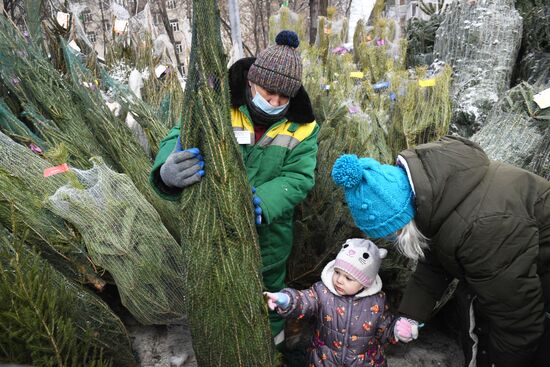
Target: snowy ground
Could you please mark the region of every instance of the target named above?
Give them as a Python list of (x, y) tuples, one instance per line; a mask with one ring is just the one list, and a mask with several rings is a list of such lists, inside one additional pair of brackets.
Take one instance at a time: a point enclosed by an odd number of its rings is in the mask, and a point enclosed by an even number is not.
[[(167, 326), (142, 326), (131, 320), (127, 320), (127, 327), (129, 331), (135, 353), (142, 367), (198, 367), (192, 348), (191, 336), (186, 324)], [(436, 329), (426, 327), (421, 330), (420, 338), (416, 342), (406, 345), (397, 345), (390, 348), (388, 355), (388, 367), (463, 367), (463, 359), (462, 354), (456, 342)]]

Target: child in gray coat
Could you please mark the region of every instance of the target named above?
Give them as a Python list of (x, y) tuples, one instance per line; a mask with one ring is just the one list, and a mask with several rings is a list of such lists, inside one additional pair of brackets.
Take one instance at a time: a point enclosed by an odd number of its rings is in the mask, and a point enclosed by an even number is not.
[(418, 337), (418, 325), (414, 321), (403, 318), (397, 318), (389, 312), (385, 300), (385, 295), (382, 291), (382, 282), (378, 274), (381, 261), (387, 254), (387, 250), (378, 248), (373, 242), (362, 239), (349, 239), (343, 245), (335, 260), (328, 263), (321, 274), (321, 280), (308, 289), (303, 291), (287, 288), (277, 293), (266, 292), (268, 307), (278, 312), (281, 316), (298, 318), (315, 317), (317, 321), (308, 358), (308, 367), (335, 366), (355, 367), (370, 366), (382, 367), (386, 365), (384, 350), (387, 345), (398, 341), (409, 342)]

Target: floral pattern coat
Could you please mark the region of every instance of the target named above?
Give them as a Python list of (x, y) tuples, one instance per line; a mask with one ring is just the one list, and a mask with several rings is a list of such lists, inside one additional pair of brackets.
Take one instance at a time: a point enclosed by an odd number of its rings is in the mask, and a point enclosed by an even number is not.
[(302, 318), (307, 317), (316, 317), (317, 321), (308, 359), (308, 367), (338, 366), (353, 367), (373, 366), (380, 367), (386, 366), (384, 350), (389, 343), (397, 343), (393, 331), (396, 317), (388, 311), (386, 303), (385, 293), (381, 291), (381, 282), (378, 276), (378, 283), (354, 296), (341, 296), (337, 294), (332, 285), (332, 281), (328, 282), (327, 275), (323, 274), (323, 281), (318, 282), (308, 289), (299, 291), (291, 288), (286, 288), (280, 291), (290, 295), (290, 306), (283, 310), (277, 310), (284, 317)]

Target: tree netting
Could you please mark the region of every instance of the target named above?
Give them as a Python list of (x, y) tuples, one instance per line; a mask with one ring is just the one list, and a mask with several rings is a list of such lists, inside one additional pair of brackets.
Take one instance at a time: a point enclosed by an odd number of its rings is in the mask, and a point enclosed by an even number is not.
[[(56, 163), (67, 163), (80, 168), (90, 168), (89, 158), (100, 155), (109, 166), (130, 176), (138, 188), (155, 207), (163, 219), (165, 225), (175, 237), (179, 235), (176, 223), (177, 212), (175, 204), (158, 197), (150, 186), (148, 180), (148, 173), (151, 162), (128, 126), (124, 122), (113, 115), (104, 102), (97, 84), (97, 80), (90, 71), (86, 69), (73, 49), (62, 42), (69, 81), (57, 71), (38, 47), (28, 40), (4, 17), (0, 17), (0, 75), (5, 86), (17, 99), (23, 110), (22, 115), (31, 129), (51, 147), (60, 149), (57, 156), (50, 155), (50, 159)], [(153, 143), (157, 143), (163, 131), (155, 127), (159, 125), (150, 123), (143, 128), (150, 134)]]
[(43, 202), (47, 196), (51, 195), (67, 181), (65, 175), (57, 175), (46, 178), (43, 177), (43, 171), (52, 165), (27, 148), (15, 142), (0, 132), (0, 220), (3, 225), (9, 228), (15, 224), (22, 231), (27, 232), (26, 241), (40, 250), (43, 255), (61, 272), (82, 283), (91, 283), (97, 288), (101, 289), (106, 282), (98, 275), (98, 271), (86, 256), (85, 248), (77, 233), (60, 218), (54, 215), (44, 207)]
[(453, 128), (460, 136), (470, 136), (486, 122), (487, 115), (493, 106), (508, 89), (521, 42), (522, 28), (522, 18), (515, 9), (511, 0), (480, 0), (475, 2), (453, 2), (444, 13), (444, 18), (437, 31), (434, 52), (435, 56), (451, 65), (454, 71), (452, 91), (453, 105)]
[(188, 77), (183, 105), (185, 111), (181, 127), (181, 141), (183, 147), (199, 147), (204, 158), (206, 174), (199, 183), (184, 189), (180, 209), (180, 226), (185, 262), (187, 307), (194, 348), (199, 366), (274, 366), (273, 343), (268, 325), (267, 310), (262, 295), (258, 239), (254, 221), (251, 188), (247, 180), (244, 164), (233, 134), (230, 121), (230, 104), (227, 71), (220, 34), (218, 5), (216, 0), (194, 0), (193, 5), (193, 35)]
[(17, 363), (26, 365), (67, 367), (74, 366), (132, 366), (136, 365), (130, 346), (129, 338), (121, 321), (101, 299), (65, 277), (26, 245), (23, 239), (15, 236), (0, 225), (0, 304), (0, 362)]
[(491, 159), (500, 161), (532, 171), (548, 179), (550, 178), (550, 167), (549, 163), (550, 151), (550, 108), (541, 110), (533, 100), (533, 96), (544, 88), (532, 86), (526, 83), (522, 83), (508, 91), (490, 113), (486, 125), (470, 138), (480, 144)]
[(61, 187), (49, 199), (49, 208), (56, 214), (74, 225), (82, 236), (89, 256), (95, 264), (110, 272), (118, 288), (122, 303), (141, 324), (168, 324), (183, 319), (184, 306), (182, 249), (166, 229), (156, 211), (138, 191), (128, 176), (114, 172), (99, 160), (95, 160), (94, 168), (86, 171), (74, 169), (78, 182)]
[[(127, 125), (116, 118), (105, 104), (99, 90), (93, 87), (95, 79), (89, 70), (84, 67), (71, 51), (69, 47), (65, 45), (65, 57), (72, 82), (72, 90), (74, 94), (74, 102), (81, 106), (85, 111), (84, 120), (93, 132), (95, 137), (102, 145), (108, 157), (117, 164), (113, 166), (128, 175), (139, 190), (158, 211), (170, 232), (177, 236), (176, 207), (171, 202), (161, 199), (154, 191), (150, 185), (148, 171), (151, 166), (150, 158), (142, 148), (132, 132)], [(145, 131), (153, 130), (146, 126)], [(157, 134), (163, 132), (154, 130)]]

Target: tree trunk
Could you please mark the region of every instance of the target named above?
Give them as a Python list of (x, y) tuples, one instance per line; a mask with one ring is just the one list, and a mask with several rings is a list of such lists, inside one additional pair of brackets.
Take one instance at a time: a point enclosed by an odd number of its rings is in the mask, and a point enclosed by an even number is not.
[(159, 0), (158, 4), (162, 19), (165, 29), (174, 50), (177, 66), (178, 68), (177, 73), (183, 74), (182, 66), (176, 46), (176, 43), (173, 30), (170, 24), (166, 8), (166, 0)]
[(318, 24), (318, 16), (326, 16), (327, 14), (328, 0), (309, 0), (310, 12), (310, 28), (309, 26), (310, 34), (310, 45), (314, 44), (316, 39)]
[(103, 10), (104, 2), (99, 0), (99, 4), (101, 16), (101, 24), (103, 43), (103, 58), (106, 59), (106, 53), (107, 41), (106, 32), (105, 21), (104, 8)]
[(240, 22), (239, 7), (238, 0), (228, 0), (229, 16), (231, 28), (231, 36), (233, 47), (233, 55), (237, 60), (243, 58), (243, 53), (242, 40), (240, 28)]

